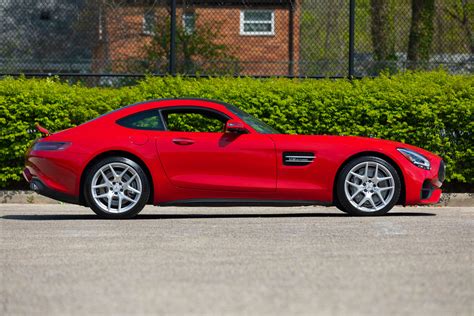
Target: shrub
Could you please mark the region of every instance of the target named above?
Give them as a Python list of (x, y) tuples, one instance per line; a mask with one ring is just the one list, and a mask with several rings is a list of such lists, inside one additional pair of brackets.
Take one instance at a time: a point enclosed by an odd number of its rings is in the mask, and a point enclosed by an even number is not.
[(376, 78), (351, 81), (345, 80), (306, 80), (275, 78), (269, 79), (235, 78), (201, 78), (197, 79), (178, 77), (148, 78), (131, 87), (113, 88), (89, 88), (78, 85), (69, 85), (56, 79), (45, 79), (5, 78), (0, 81), (0, 123), (2, 127), (0, 142), (0, 187), (5, 188), (20, 181), (25, 150), (39, 133), (27, 133), (37, 122), (53, 131), (64, 129), (81, 123), (113, 109), (132, 103), (150, 99), (178, 97), (197, 97), (214, 99), (231, 103), (256, 116), (277, 129), (285, 133), (356, 135), (376, 137), (401, 141), (425, 148), (442, 156), (446, 160), (448, 181), (471, 183), (474, 177), (473, 157), (474, 103), (474, 76), (450, 75), (441, 71), (420, 73), (409, 72), (392, 76), (381, 76)]

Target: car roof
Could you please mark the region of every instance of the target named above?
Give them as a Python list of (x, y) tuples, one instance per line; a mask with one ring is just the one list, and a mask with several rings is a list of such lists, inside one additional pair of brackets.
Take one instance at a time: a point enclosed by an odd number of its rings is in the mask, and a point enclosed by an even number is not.
[[(195, 98), (191, 97), (187, 98), (165, 98), (153, 99), (140, 102), (125, 106), (119, 109), (123, 109), (131, 107), (148, 104), (153, 104), (157, 107), (178, 106), (182, 106), (184, 107), (192, 105), (199, 105), (203, 103), (210, 103), (220, 105), (226, 107), (233, 106), (228, 103), (216, 100), (204, 98)], [(175, 103), (179, 101), (198, 101), (197, 104), (189, 104)]]
[(147, 100), (124, 106), (101, 115), (85, 123), (106, 119), (110, 119), (115, 120), (139, 112), (158, 108), (173, 107), (188, 107), (193, 106), (202, 107), (206, 107), (214, 109), (223, 110), (227, 113), (229, 108), (235, 108), (231, 105), (221, 101), (202, 98), (166, 98)]

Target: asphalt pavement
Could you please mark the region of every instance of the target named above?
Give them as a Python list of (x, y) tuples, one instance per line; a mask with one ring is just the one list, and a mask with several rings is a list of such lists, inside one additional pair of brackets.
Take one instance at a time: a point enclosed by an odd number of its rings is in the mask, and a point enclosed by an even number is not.
[(474, 267), (473, 263), (474, 207), (429, 207), (396, 208), (385, 217), (350, 217), (333, 208), (313, 207), (278, 208), (229, 207), (202, 208), (148, 207), (134, 220), (100, 220), (87, 208), (65, 205), (0, 204), (0, 302), (2, 315), (127, 315), (131, 314), (206, 315), (474, 315)]

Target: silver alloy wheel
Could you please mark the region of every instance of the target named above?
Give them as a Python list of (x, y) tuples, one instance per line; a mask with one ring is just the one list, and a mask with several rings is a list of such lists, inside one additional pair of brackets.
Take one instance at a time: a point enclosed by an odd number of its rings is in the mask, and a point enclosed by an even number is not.
[(371, 161), (367, 161), (358, 164), (351, 169), (345, 178), (344, 189), (346, 197), (351, 204), (360, 211), (365, 212), (375, 212), (380, 210), (390, 203), (394, 195), (395, 189), (395, 182), (392, 173), (383, 165), (377, 162)]
[(114, 162), (102, 166), (94, 175), (91, 184), (91, 190), (92, 196), (96, 204), (105, 212), (118, 214), (126, 212), (133, 208), (139, 201), (142, 193), (142, 183), (140, 177), (134, 168), (126, 164), (118, 162)]

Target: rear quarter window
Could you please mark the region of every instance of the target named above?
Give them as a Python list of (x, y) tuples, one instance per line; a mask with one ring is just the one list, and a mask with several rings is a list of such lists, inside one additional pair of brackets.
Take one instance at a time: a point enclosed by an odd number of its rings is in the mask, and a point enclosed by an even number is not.
[(120, 125), (128, 128), (144, 130), (164, 130), (164, 126), (159, 112), (158, 110), (149, 110), (130, 115), (126, 117), (119, 119), (116, 123)]

